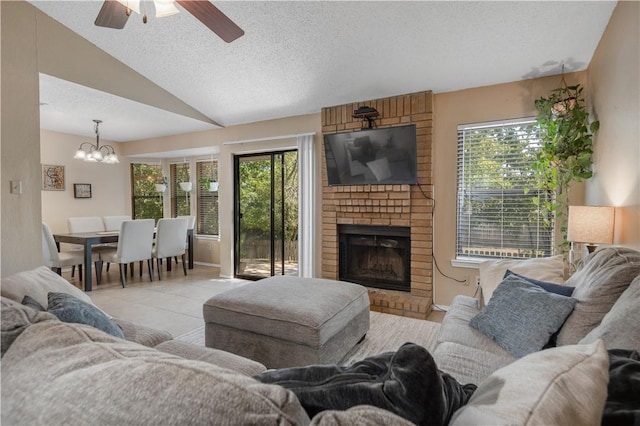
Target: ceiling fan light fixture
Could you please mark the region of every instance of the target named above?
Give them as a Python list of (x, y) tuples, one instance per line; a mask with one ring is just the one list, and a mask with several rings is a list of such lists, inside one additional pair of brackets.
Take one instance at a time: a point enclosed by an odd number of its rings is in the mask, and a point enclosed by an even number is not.
[(116, 0), (120, 3), (129, 9), (137, 13), (138, 14), (140, 14), (140, 0)]
[(169, 16), (179, 13), (179, 11), (176, 7), (173, 0), (153, 0), (155, 6), (156, 14), (157, 18)]

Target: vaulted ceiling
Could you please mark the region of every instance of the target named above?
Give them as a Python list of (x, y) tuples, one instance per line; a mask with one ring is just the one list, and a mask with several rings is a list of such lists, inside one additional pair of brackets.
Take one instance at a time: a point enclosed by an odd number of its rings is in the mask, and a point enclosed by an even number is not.
[(227, 44), (178, 5), (181, 14), (155, 19), (153, 2), (145, 0), (149, 21), (144, 25), (139, 15), (132, 15), (123, 30), (95, 27), (94, 21), (102, 5), (102, 1), (30, 1), (34, 6), (199, 112), (208, 119), (198, 119), (162, 109), (154, 105), (103, 92), (45, 74), (41, 77), (41, 128), (87, 136), (93, 136), (92, 118), (104, 120), (101, 132), (103, 139), (125, 141), (211, 129), (238, 124), (317, 112), (323, 107), (431, 89), (436, 93), (521, 80), (561, 73), (586, 69), (617, 2), (605, 1), (502, 1), (326, 2), (304, 1), (286, 2), (222, 1), (213, 3), (245, 31), (245, 35)]

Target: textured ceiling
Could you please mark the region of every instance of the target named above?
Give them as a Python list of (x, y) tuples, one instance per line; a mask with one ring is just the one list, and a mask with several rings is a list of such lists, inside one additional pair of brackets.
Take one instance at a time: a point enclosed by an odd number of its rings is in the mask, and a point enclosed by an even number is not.
[[(30, 1), (33, 5), (216, 122), (224, 126), (316, 112), (327, 106), (424, 90), (432, 90), (436, 93), (558, 74), (563, 63), (567, 72), (586, 69), (615, 6), (615, 2), (586, 1), (414, 2), (283, 2), (212, 2), (245, 31), (244, 36), (229, 44), (225, 43), (187, 12), (164, 18), (153, 18), (153, 3), (147, 2), (149, 21), (145, 26), (138, 15), (133, 15), (123, 30), (104, 29), (92, 25), (101, 6), (101, 1)], [(93, 117), (105, 120), (103, 138), (115, 140), (132, 140), (216, 128), (211, 125), (91, 90), (83, 92), (83, 88), (43, 75), (41, 101), (49, 104), (41, 109), (42, 128), (91, 135)], [(138, 118), (138, 126), (125, 126), (117, 119), (127, 120), (127, 115)], [(117, 132), (107, 136), (108, 120), (119, 124)]]

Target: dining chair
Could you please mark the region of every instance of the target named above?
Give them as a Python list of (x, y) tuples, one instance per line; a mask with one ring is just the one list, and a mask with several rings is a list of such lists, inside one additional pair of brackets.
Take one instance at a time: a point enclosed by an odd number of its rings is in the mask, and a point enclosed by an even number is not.
[[(195, 226), (196, 216), (184, 215), (179, 215), (175, 218), (186, 218), (188, 222), (187, 227), (188, 230), (193, 230)], [(185, 242), (185, 248), (188, 249), (188, 242)], [(175, 261), (177, 265), (178, 262), (177, 257), (175, 257)]]
[(132, 219), (130, 215), (119, 215), (115, 216), (103, 216), (104, 231), (120, 231), (121, 223), (126, 220), (130, 220)]
[(108, 251), (100, 254), (101, 260), (112, 263), (118, 263), (120, 268), (120, 274), (122, 286), (126, 287), (126, 269), (127, 265), (137, 261), (141, 263), (140, 272), (142, 276), (142, 262), (146, 259), (148, 267), (151, 282), (153, 280), (152, 252), (154, 233), (154, 227), (155, 223), (154, 219), (143, 219), (141, 220), (127, 220), (122, 222), (119, 235), (117, 248), (116, 252)]
[(67, 221), (68, 227), (70, 233), (96, 232), (100, 232), (105, 231), (104, 223), (101, 217), (69, 217)]
[(187, 275), (185, 256), (186, 249), (185, 244), (185, 240), (187, 236), (188, 222), (187, 218), (172, 218), (170, 219), (160, 219), (157, 224), (156, 243), (153, 249), (153, 258), (157, 258), (157, 265), (158, 277), (161, 281), (162, 258), (166, 258), (167, 262), (171, 262), (171, 257), (181, 256), (184, 274)]
[[(44, 265), (50, 268), (60, 275), (62, 271), (62, 267), (74, 266), (78, 265), (79, 276), (79, 280), (82, 281), (82, 266), (84, 262), (84, 255), (76, 250), (72, 251), (59, 252), (51, 230), (47, 224), (42, 222), (42, 245)], [(96, 282), (100, 285), (100, 276), (99, 272), (101, 268), (100, 260), (98, 254), (93, 254), (92, 259), (96, 265)]]
[[(101, 232), (105, 232), (105, 226), (101, 217), (97, 216), (85, 216), (81, 217), (69, 217), (67, 220), (68, 229), (69, 233)], [(115, 251), (115, 246), (110, 244), (99, 244), (92, 246), (92, 252), (99, 253), (105, 251)], [(77, 246), (71, 249), (77, 251), (85, 249), (81, 246)], [(74, 276), (75, 266), (72, 269), (72, 277)], [(107, 264), (107, 272), (109, 269), (109, 264)], [(98, 273), (97, 268), (95, 273)], [(98, 283), (99, 279), (97, 279)]]

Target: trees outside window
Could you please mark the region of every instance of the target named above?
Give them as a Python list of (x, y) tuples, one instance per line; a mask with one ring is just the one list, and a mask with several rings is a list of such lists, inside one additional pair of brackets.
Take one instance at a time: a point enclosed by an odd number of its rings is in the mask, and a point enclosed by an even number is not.
[(189, 199), (190, 194), (182, 190), (179, 184), (181, 182), (187, 182), (191, 181), (190, 176), (190, 168), (189, 163), (170, 164), (170, 182), (171, 204), (171, 209), (172, 217), (187, 215), (191, 215)]
[(158, 164), (131, 163), (132, 207), (132, 219), (147, 219), (151, 218), (157, 221), (163, 217), (163, 204), (162, 193), (155, 192), (155, 184), (162, 180), (162, 167)]

